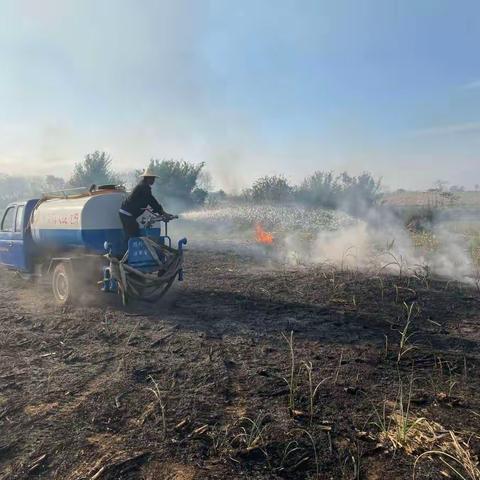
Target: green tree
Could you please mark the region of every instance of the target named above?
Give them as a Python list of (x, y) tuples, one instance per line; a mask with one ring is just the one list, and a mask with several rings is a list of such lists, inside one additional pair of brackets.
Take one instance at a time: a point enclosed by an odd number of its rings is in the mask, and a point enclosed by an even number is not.
[(296, 197), (300, 202), (310, 206), (329, 208), (341, 208), (345, 209), (351, 213), (358, 214), (364, 213), (371, 207), (376, 204), (381, 196), (381, 181), (373, 178), (369, 173), (365, 172), (357, 176), (351, 176), (346, 172), (336, 176), (331, 172), (324, 172), (318, 171), (306, 178), (295, 193)]
[(44, 191), (47, 192), (52, 192), (62, 190), (66, 188), (66, 183), (64, 179), (60, 177), (57, 177), (53, 175), (47, 175), (44, 180), (43, 185)]
[(364, 212), (377, 203), (382, 194), (381, 191), (381, 179), (375, 180), (369, 172), (364, 172), (357, 177), (348, 175), (347, 172), (343, 172), (339, 177), (342, 183), (342, 190), (339, 204), (342, 204), (346, 209), (352, 213), (357, 214)]
[(73, 187), (88, 187), (94, 184), (98, 185), (111, 184), (117, 184), (119, 181), (111, 166), (112, 160), (110, 156), (106, 152), (96, 151), (86, 155), (83, 162), (75, 164), (73, 173), (68, 183)]
[(289, 200), (291, 197), (293, 192), (293, 188), (285, 177), (281, 175), (274, 175), (272, 176), (264, 176), (255, 181), (255, 182), (251, 188), (245, 192), (246, 196), (257, 202), (273, 202)]
[(152, 159), (150, 162), (150, 169), (158, 176), (153, 187), (153, 192), (157, 198), (167, 206), (175, 203), (177, 208), (188, 207), (197, 204), (203, 204), (208, 194), (206, 190), (198, 186), (205, 163), (194, 164), (186, 161)]
[(45, 177), (35, 176), (20, 176), (0, 174), (0, 210), (4, 208), (9, 203), (15, 201), (35, 198), (39, 198), (43, 193), (61, 189), (65, 187), (65, 181), (61, 178), (50, 175)]
[(339, 193), (341, 192), (342, 187), (334, 176), (332, 172), (327, 172), (317, 171), (305, 179), (298, 190), (297, 194), (297, 198), (302, 202), (309, 205), (321, 206), (327, 208), (334, 208), (337, 206)]

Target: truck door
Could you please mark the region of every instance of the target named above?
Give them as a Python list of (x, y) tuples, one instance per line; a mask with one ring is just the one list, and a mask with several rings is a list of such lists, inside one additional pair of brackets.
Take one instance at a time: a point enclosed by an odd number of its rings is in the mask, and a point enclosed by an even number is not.
[(12, 236), (11, 254), (12, 258), (12, 262), (16, 269), (23, 271), (27, 270), (26, 259), (25, 245), (24, 238), (24, 221), (25, 205), (17, 205), (15, 216), (14, 230)]
[(3, 265), (12, 266), (14, 265), (13, 260), (13, 240), (15, 225), (15, 219), (16, 205), (7, 207), (5, 212), (1, 221), (0, 228), (0, 261)]

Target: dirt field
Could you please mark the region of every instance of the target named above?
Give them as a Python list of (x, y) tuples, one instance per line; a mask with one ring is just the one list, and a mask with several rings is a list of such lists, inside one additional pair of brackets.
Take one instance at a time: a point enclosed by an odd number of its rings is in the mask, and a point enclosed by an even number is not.
[[(49, 290), (28, 288), (10, 273), (0, 271), (0, 479), (223, 479), (411, 479), (416, 456), (428, 450), (444, 450), (458, 456), (474, 476), (476, 456), (480, 456), (480, 323), (478, 291), (454, 283), (424, 278), (379, 277), (329, 268), (289, 269), (264, 265), (259, 259), (191, 250), (187, 254), (186, 279), (162, 305), (123, 309), (114, 297), (109, 304), (62, 309), (52, 306)], [(416, 470), (418, 479), (457, 478), (438, 456), (420, 458)], [(291, 352), (286, 339), (294, 338)]]

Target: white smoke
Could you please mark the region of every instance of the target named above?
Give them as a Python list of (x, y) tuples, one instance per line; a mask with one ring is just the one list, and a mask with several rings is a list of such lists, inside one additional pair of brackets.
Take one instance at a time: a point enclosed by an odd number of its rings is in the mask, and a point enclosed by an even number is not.
[(409, 275), (416, 274), (437, 276), (473, 284), (476, 277), (476, 268), (468, 251), (466, 238), (462, 235), (451, 231), (444, 225), (436, 225), (428, 235), (428, 241), (435, 243), (434, 249), (416, 245), (411, 233), (397, 221), (385, 221), (373, 225), (367, 221), (358, 221), (354, 224), (332, 231), (318, 231), (311, 242), (302, 242), (298, 234), (287, 235), (284, 241), (285, 247), (283, 254), (285, 260), (290, 263), (327, 264), (343, 269), (367, 270), (374, 273), (384, 272)]
[[(364, 220), (355, 219), (342, 212), (318, 209), (309, 209), (292, 205), (268, 206), (231, 205), (185, 213), (182, 217), (192, 239), (198, 245), (231, 249), (241, 253), (257, 254), (261, 252), (287, 265), (328, 265), (343, 269), (367, 270), (377, 274), (383, 272), (405, 275), (413, 274), (434, 275), (469, 283), (474, 283), (475, 270), (464, 235), (452, 232), (445, 224), (436, 224), (425, 239), (435, 245), (416, 245), (413, 236), (389, 210), (371, 210)], [(258, 222), (275, 236), (275, 244), (273, 249), (263, 249), (256, 243), (254, 227)]]

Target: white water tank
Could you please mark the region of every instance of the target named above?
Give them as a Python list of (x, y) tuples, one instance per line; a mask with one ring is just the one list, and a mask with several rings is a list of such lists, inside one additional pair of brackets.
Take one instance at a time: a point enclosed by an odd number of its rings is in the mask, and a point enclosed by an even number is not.
[(30, 222), (32, 237), (36, 245), (53, 250), (63, 251), (67, 250), (78, 249), (94, 253), (104, 253), (104, 242), (108, 241), (112, 246), (112, 252), (118, 255), (125, 251), (126, 245), (121, 222), (119, 216), (119, 209), (127, 193), (111, 190), (106, 192), (98, 191), (88, 195), (65, 198), (53, 198), (40, 201), (34, 210)]

